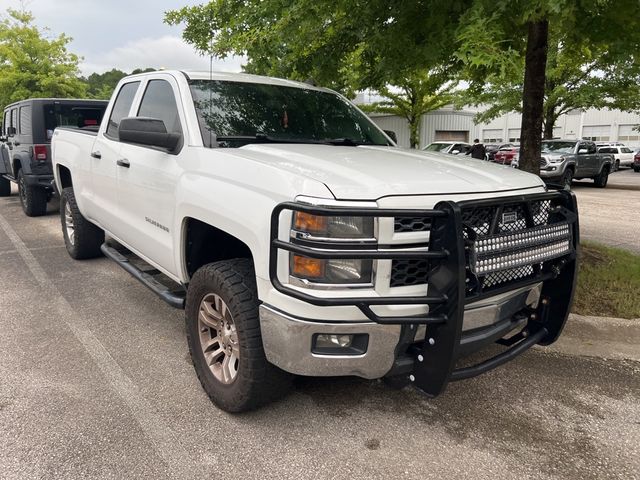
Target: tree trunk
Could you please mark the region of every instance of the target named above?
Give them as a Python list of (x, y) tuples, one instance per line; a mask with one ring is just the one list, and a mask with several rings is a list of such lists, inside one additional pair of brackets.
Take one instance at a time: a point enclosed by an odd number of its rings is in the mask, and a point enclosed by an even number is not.
[(544, 101), (548, 39), (548, 19), (535, 22), (528, 22), (528, 33), (523, 94), (523, 101), (521, 131), (521, 142), (519, 168), (531, 173), (539, 174), (539, 161), (541, 153), (541, 138), (544, 110)]
[(554, 108), (547, 108), (544, 118), (544, 126), (543, 139), (552, 139), (554, 136), (554, 127), (557, 120), (557, 116), (556, 116)]
[(410, 148), (414, 149), (419, 147), (420, 142), (420, 138), (419, 134), (421, 122), (421, 115), (411, 116), (408, 120), (409, 121), (410, 137)]

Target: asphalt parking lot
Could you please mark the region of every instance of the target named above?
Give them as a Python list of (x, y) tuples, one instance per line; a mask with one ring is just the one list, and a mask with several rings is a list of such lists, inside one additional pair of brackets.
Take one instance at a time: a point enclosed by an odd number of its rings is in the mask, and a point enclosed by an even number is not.
[(610, 175), (609, 182), (605, 189), (594, 188), (592, 180), (575, 181), (572, 187), (577, 196), (579, 205), (581, 234), (583, 239), (592, 240), (630, 250), (636, 253), (640, 253), (640, 173), (636, 173), (629, 169), (622, 169)]
[[(562, 340), (551, 349), (535, 348), (506, 366), (478, 378), (451, 385), (443, 396), (430, 400), (409, 389), (393, 391), (380, 382), (352, 379), (300, 379), (289, 397), (260, 411), (234, 416), (219, 411), (202, 391), (190, 364), (181, 312), (170, 308), (106, 258), (75, 263), (64, 249), (57, 213), (30, 220), (23, 215), (15, 195), (0, 201), (0, 479), (161, 478), (287, 479), (468, 478), (480, 479), (545, 478), (569, 479), (640, 478), (640, 321), (611, 322), (573, 317)], [(584, 238), (596, 238), (603, 219), (618, 219), (621, 243), (639, 238), (638, 209), (640, 190), (614, 187), (627, 173), (619, 172), (606, 190), (575, 184), (581, 210)], [(596, 218), (598, 204), (607, 206), (608, 214)]]

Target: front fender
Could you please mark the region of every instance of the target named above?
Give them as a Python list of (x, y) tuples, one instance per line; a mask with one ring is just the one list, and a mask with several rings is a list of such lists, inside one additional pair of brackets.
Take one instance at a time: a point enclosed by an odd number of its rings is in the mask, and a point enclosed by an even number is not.
[[(174, 249), (174, 263), (177, 267), (177, 273), (184, 283), (188, 283), (189, 279), (184, 252), (187, 219), (192, 218), (213, 226), (238, 239), (248, 246), (253, 256), (256, 276), (263, 279), (269, 279), (268, 267), (270, 238), (270, 220), (272, 211), (277, 204), (294, 200), (296, 196), (310, 192), (319, 197), (333, 198), (327, 187), (313, 180), (303, 179), (298, 182), (271, 182), (275, 179), (266, 172), (252, 172), (244, 184), (232, 179), (192, 173), (184, 174), (180, 180), (176, 192), (176, 212), (173, 230), (175, 236), (173, 244), (179, 247)], [(263, 186), (278, 184), (280, 188), (267, 190)], [(262, 294), (259, 281), (258, 295)]]

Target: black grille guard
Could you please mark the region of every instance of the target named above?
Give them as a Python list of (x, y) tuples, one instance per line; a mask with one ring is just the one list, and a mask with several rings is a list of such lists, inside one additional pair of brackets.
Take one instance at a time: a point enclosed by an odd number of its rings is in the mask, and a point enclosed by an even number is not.
[[(472, 377), (496, 367), (525, 351), (534, 344), (548, 345), (556, 340), (564, 327), (573, 299), (577, 269), (577, 252), (579, 244), (579, 229), (576, 198), (571, 191), (561, 190), (542, 193), (457, 202), (441, 201), (431, 210), (388, 209), (318, 206), (289, 202), (277, 205), (272, 213), (269, 270), (270, 280), (277, 291), (317, 306), (357, 306), (370, 321), (382, 324), (398, 324), (403, 326), (397, 354), (409, 348), (417, 325), (428, 325), (428, 339), (418, 348), (412, 347), (414, 363), (410, 377), (416, 386), (428, 394), (436, 395), (442, 392), (449, 381)], [(519, 204), (523, 204), (530, 214), (532, 202), (550, 200), (553, 204), (552, 215), (555, 223), (570, 224), (570, 251), (565, 255), (536, 266), (531, 276), (488, 291), (467, 295), (465, 283), (469, 272), (468, 263), (472, 242), (465, 233), (462, 217), (463, 209)], [(431, 265), (426, 296), (387, 296), (319, 297), (282, 283), (278, 277), (278, 254), (280, 250), (320, 259), (427, 259)], [(285, 210), (321, 215), (380, 217), (423, 217), (431, 220), (430, 238), (428, 251), (376, 250), (377, 246), (336, 244), (324, 243), (321, 248), (279, 239), (280, 215)], [(541, 297), (537, 310), (528, 312), (528, 322), (525, 333), (513, 339), (509, 350), (475, 366), (454, 370), (461, 338), (465, 305), (481, 299), (543, 281)], [(425, 305), (429, 306), (427, 314), (413, 316), (380, 316), (371, 309), (377, 305)]]

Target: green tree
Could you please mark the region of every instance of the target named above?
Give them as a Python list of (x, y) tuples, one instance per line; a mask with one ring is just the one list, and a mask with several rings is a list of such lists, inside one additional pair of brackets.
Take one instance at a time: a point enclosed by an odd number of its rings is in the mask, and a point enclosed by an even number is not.
[(366, 111), (396, 115), (406, 119), (409, 126), (411, 148), (418, 148), (420, 144), (420, 129), (422, 116), (427, 113), (438, 109), (452, 102), (453, 98), (452, 92), (456, 84), (450, 80), (450, 75), (444, 72), (420, 72), (408, 76), (401, 84), (382, 87), (378, 92), (385, 99), (372, 104), (359, 106)]
[[(232, 54), (246, 55), (248, 59), (245, 71), (302, 80), (312, 79), (317, 83), (337, 90), (349, 96), (360, 90), (371, 89), (384, 93), (390, 105), (412, 122), (412, 143), (416, 145), (418, 114), (439, 103), (431, 97), (446, 88), (448, 79), (415, 72), (449, 72), (451, 65), (458, 60), (452, 56), (456, 46), (451, 37), (468, 2), (437, 0), (396, 3), (385, 0), (363, 2), (359, 0), (264, 0), (260, 2), (248, 2), (241, 0), (224, 0), (168, 12), (164, 20), (170, 24), (185, 23), (183, 38), (200, 52), (222, 57)], [(398, 86), (402, 92), (398, 96), (390, 86)]]
[(635, 0), (603, 0), (595, 1), (573, 0), (475, 0), (472, 7), (465, 12), (457, 36), (459, 42), (457, 55), (465, 65), (464, 74), (470, 84), (467, 93), (471, 103), (488, 104), (489, 108), (481, 117), (486, 120), (513, 109), (522, 113), (520, 166), (525, 170), (537, 173), (544, 124), (544, 136), (553, 136), (553, 127), (559, 115), (574, 108), (605, 107), (629, 109), (638, 108), (639, 91), (634, 83), (639, 71), (636, 56), (640, 43), (640, 30), (633, 20), (640, 15), (640, 4)]
[[(129, 74), (116, 68), (100, 74), (96, 73), (92, 73), (87, 77), (82, 77), (81, 79), (87, 86), (87, 95), (91, 98), (109, 100), (117, 85), (120, 80)], [(138, 68), (131, 72), (131, 74), (135, 74), (147, 72), (156, 70), (152, 68), (140, 69)]]
[(67, 51), (67, 46), (71, 39), (64, 34), (52, 39), (46, 38), (46, 32), (40, 30), (33, 24), (34, 18), (30, 12), (8, 9), (6, 18), (0, 22), (0, 108), (12, 102), (32, 97), (83, 97), (86, 92), (86, 86), (77, 78), (79, 57)]

